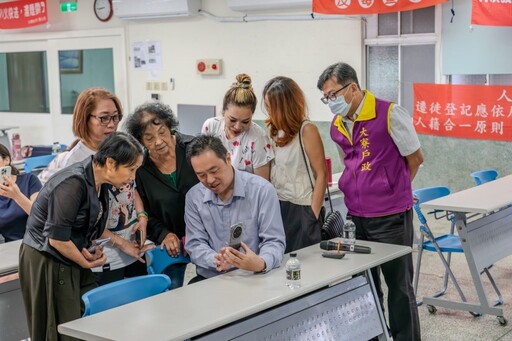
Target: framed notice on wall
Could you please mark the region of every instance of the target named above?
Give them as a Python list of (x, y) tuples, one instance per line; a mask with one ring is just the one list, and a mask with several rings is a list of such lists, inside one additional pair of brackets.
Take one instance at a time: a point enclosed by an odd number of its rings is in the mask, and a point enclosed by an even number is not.
[(83, 50), (68, 50), (66, 51), (59, 51), (59, 65), (60, 73), (68, 74), (79, 73), (83, 72)]

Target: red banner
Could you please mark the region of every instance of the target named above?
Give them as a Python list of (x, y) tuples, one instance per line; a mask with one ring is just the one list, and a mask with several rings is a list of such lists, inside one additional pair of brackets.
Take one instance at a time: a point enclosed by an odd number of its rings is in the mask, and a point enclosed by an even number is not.
[(512, 26), (512, 1), (508, 0), (472, 0), (472, 11), (471, 24), (479, 25), (500, 26)]
[(313, 0), (313, 12), (317, 13), (328, 14), (357, 15), (406, 11), (432, 6), (449, 1), (447, 0)]
[(0, 2), (0, 29), (17, 29), (40, 25), (48, 22), (47, 13), (47, 0), (18, 0), (20, 1)]
[(418, 133), (452, 137), (491, 140), (512, 141), (512, 86), (459, 85), (437, 84), (414, 84), (414, 125)]

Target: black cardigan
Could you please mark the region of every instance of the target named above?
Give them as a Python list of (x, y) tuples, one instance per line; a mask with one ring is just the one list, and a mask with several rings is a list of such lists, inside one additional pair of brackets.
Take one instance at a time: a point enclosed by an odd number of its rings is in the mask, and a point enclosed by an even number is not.
[(190, 164), (186, 159), (186, 150), (187, 146), (192, 140), (194, 136), (184, 135), (176, 132), (176, 178), (177, 188), (171, 185), (170, 181), (164, 176), (151, 160), (148, 153), (146, 152), (142, 166), (137, 170), (136, 179), (137, 189), (142, 199), (144, 205), (144, 209), (148, 212), (149, 218), (147, 229), (147, 237), (159, 245), (167, 234), (171, 232), (176, 234), (180, 238), (185, 235), (185, 224), (184, 220), (185, 200), (186, 193), (192, 187), (199, 182), (193, 169)]

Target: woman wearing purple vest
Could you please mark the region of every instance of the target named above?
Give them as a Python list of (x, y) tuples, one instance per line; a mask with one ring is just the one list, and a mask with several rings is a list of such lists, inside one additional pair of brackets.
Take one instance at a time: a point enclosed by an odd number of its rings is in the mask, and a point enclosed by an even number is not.
[[(341, 159), (345, 166), (344, 172), (338, 183), (339, 188), (343, 191), (348, 212), (356, 225), (356, 239), (412, 246), (414, 234), (413, 227), (413, 200), (411, 183), (424, 159), (418, 138), (414, 128), (412, 118), (405, 108), (388, 101), (376, 98), (372, 93), (360, 89), (356, 72), (352, 67), (344, 63), (338, 63), (328, 67), (320, 76), (317, 85), (324, 95), (322, 102), (328, 105), (334, 116), (331, 126), (331, 139), (340, 146)], [(412, 255), (408, 254), (371, 270), (382, 307), (383, 301), (380, 277), (381, 269), (389, 291), (388, 304), (390, 330), (394, 340), (421, 340), (416, 300), (412, 287), (413, 273)]]

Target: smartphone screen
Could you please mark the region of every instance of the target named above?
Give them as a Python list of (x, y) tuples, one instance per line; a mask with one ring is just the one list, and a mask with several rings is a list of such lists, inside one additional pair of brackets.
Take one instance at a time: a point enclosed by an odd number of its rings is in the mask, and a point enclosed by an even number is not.
[(3, 179), (8, 178), (12, 177), (11, 176), (11, 166), (0, 167), (0, 182), (5, 185), (6, 184), (6, 180)]
[(97, 247), (104, 245), (112, 239), (109, 237), (107, 238), (94, 240), (92, 243), (92, 244), (88, 249), (89, 252), (92, 253), (96, 250)]

